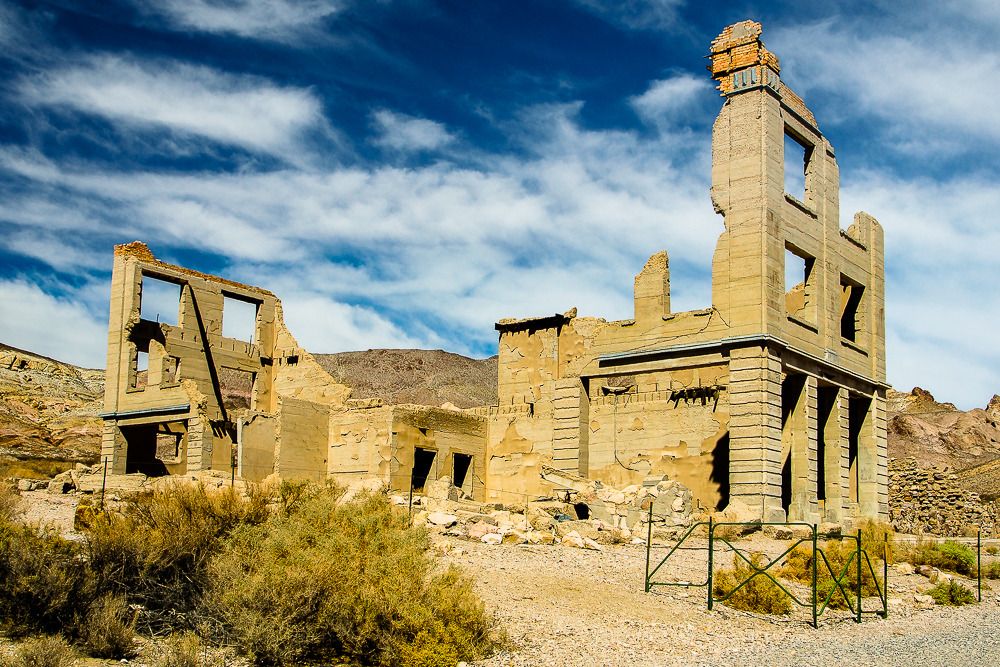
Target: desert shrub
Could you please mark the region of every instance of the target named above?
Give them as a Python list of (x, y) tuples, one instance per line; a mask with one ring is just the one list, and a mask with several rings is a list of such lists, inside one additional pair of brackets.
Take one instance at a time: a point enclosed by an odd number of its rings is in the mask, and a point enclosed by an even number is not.
[(977, 556), (975, 551), (966, 545), (950, 540), (940, 543), (928, 540), (921, 540), (904, 552), (905, 559), (914, 565), (928, 565), (942, 570), (946, 570), (969, 576), (975, 576), (977, 565)]
[[(791, 611), (792, 601), (783, 590), (765, 575), (758, 575), (737, 590), (723, 603), (734, 608), (759, 613), (784, 615)], [(714, 574), (714, 594), (721, 597), (729, 594), (754, 573), (755, 569), (764, 567), (764, 554), (754, 552), (750, 557), (753, 568), (737, 555), (733, 556), (733, 568), (720, 570)]]
[(152, 667), (205, 667), (207, 662), (215, 665), (215, 661), (206, 661), (206, 648), (198, 635), (190, 632), (171, 635), (159, 642), (157, 647), (146, 658), (146, 662)]
[(12, 485), (4, 481), (0, 481), (0, 524), (10, 523), (19, 513), (20, 496)]
[(887, 555), (887, 560), (891, 565), (895, 560), (895, 532), (890, 524), (870, 519), (865, 519), (857, 526), (861, 531), (862, 549), (868, 553), (869, 557), (873, 563), (877, 560), (882, 560), (884, 548)]
[(990, 555), (996, 555), (1000, 554), (1000, 547), (994, 546), (989, 546), (985, 548), (985, 552)]
[(87, 567), (80, 545), (64, 539), (53, 529), (37, 526), (9, 523), (0, 525), (0, 626), (16, 636), (40, 632), (55, 633), (74, 626), (78, 614), (91, 601), (93, 588), (87, 574)]
[(953, 580), (942, 581), (928, 591), (927, 594), (931, 596), (937, 604), (954, 606), (958, 606), (975, 603), (977, 598), (972, 591), (965, 586)]
[(994, 561), (985, 565), (982, 570), (982, 577), (989, 579), (1000, 579), (1000, 561)]
[(133, 657), (136, 653), (135, 646), (136, 634), (134, 629), (135, 615), (131, 612), (124, 597), (110, 595), (101, 598), (89, 608), (79, 630), (83, 646), (88, 654), (94, 657), (119, 659)]
[(259, 524), (268, 517), (267, 498), (259, 494), (244, 498), (231, 489), (210, 492), (201, 485), (176, 484), (132, 499), (120, 511), (98, 514), (87, 533), (90, 565), (98, 590), (123, 595), (146, 610), (145, 621), (151, 627), (175, 627), (189, 625), (200, 593), (204, 586), (206, 569), (210, 558), (221, 549), (223, 538), (241, 524)]
[[(827, 561), (820, 560), (817, 565), (817, 595), (820, 603), (830, 596), (829, 606), (839, 609), (848, 608), (847, 600), (836, 584), (832, 572), (839, 577), (856, 552), (856, 542), (852, 540), (830, 540), (820, 545)], [(812, 547), (807, 545), (800, 545), (787, 556), (779, 573), (782, 577), (806, 584), (812, 584)], [(861, 575), (862, 597), (878, 595), (880, 583), (873, 577), (867, 563), (863, 561)], [(853, 605), (858, 582), (857, 571), (857, 563), (855, 559), (850, 565), (840, 585), (850, 594)], [(877, 543), (877, 560), (874, 553), (869, 553), (869, 558), (877, 573), (882, 551), (883, 533), (879, 533)], [(864, 544), (864, 533), (861, 542)]]
[(75, 465), (73, 461), (31, 458), (27, 459), (20, 459), (9, 457), (1, 457), (0, 462), (0, 478), (7, 478), (11, 477), (44, 480), (52, 478), (58, 474), (70, 469)]
[(42, 636), (27, 640), (19, 646), (13, 659), (8, 663), (10, 667), (70, 667), (76, 663), (76, 653), (66, 640), (59, 636)]
[(300, 501), (289, 513), (277, 515), (264, 524), (240, 526), (227, 541), (227, 548), (212, 559), (210, 584), (203, 601), (243, 651), (257, 663), (285, 665), (339, 658), (371, 665), (441, 665), (479, 658), (495, 645), (494, 624), (473, 592), (470, 581), (455, 570), (434, 571), (427, 535), (422, 529), (408, 528), (406, 514), (394, 510), (386, 497), (375, 494), (362, 494), (348, 502), (338, 502), (340, 494), (329, 487)]

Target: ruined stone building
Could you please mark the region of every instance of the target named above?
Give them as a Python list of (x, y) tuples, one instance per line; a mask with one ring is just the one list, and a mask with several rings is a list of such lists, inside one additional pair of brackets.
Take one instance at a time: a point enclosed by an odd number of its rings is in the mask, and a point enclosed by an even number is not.
[[(711, 44), (710, 70), (724, 99), (713, 129), (711, 199), (725, 223), (712, 260), (712, 305), (700, 311), (671, 312), (667, 252), (654, 253), (634, 281), (634, 318), (612, 322), (569, 313), (499, 321), (499, 404), (462, 411), (417, 406), (385, 406), (376, 400), (355, 401), (300, 348), (282, 322), (280, 304), (271, 292), (157, 262), (141, 243), (116, 248), (112, 292), (104, 448), (116, 472), (221, 469), (252, 481), (266, 476), (379, 480), (398, 489), (446, 474), (478, 500), (551, 494), (558, 485), (543, 476), (543, 466), (622, 487), (665, 475), (689, 487), (700, 506), (743, 518), (841, 522), (861, 516), (887, 516), (883, 233), (873, 217), (859, 212), (846, 230), (840, 228), (839, 175), (834, 150), (803, 101), (781, 81), (778, 59), (760, 42), (761, 25), (747, 21), (728, 27)], [(151, 281), (164, 281), (177, 291), (177, 322), (154, 322), (142, 317), (143, 292)], [(241, 340), (224, 334), (230, 304), (251, 304), (252, 335)], [(238, 405), (221, 394), (221, 376), (244, 377), (246, 399)]]

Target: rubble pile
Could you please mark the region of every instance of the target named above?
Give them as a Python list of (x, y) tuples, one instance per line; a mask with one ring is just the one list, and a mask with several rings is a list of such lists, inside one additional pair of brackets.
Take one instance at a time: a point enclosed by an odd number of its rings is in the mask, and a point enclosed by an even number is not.
[[(693, 522), (691, 492), (678, 482), (661, 478), (647, 479), (644, 484), (615, 489), (587, 480), (581, 490), (563, 489), (562, 498), (538, 498), (523, 503), (475, 502), (464, 496), (447, 476), (427, 484), (424, 495), (413, 496), (412, 504), (407, 496), (393, 495), (393, 503), (410, 508), (414, 525), (424, 525), (434, 533), (492, 544), (521, 544), (560, 545), (599, 550), (604, 544), (644, 543), (650, 528), (657, 538), (674, 537)], [(652, 503), (652, 527), (648, 524)]]

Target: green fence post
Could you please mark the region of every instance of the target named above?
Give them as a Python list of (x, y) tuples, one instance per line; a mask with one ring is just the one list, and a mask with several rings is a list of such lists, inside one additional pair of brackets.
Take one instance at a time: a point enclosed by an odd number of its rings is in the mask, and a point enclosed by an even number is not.
[(982, 603), (982, 588), (981, 565), (981, 527), (977, 531), (977, 578), (978, 602)]
[(707, 601), (708, 610), (711, 611), (713, 608), (713, 576), (714, 560), (713, 545), (714, 523), (714, 518), (710, 516), (709, 520), (708, 531), (709, 539), (708, 552)]
[(884, 532), (883, 553), (883, 618), (888, 618), (888, 532)]
[(813, 624), (814, 628), (818, 628), (817, 603), (817, 560), (818, 556), (817, 551), (818, 546), (817, 539), (817, 524), (813, 524), (812, 529), (813, 534), (812, 537), (812, 608)]
[(651, 547), (652, 522), (653, 514), (653, 501), (651, 497), (649, 500), (649, 509), (647, 525), (646, 561), (645, 570), (645, 592), (649, 592), (651, 587), (650, 584), (649, 568)]
[(857, 620), (858, 624), (862, 622), (862, 579), (863, 573), (861, 559), (861, 530), (857, 529), (857, 548), (856, 552), (857, 564)]

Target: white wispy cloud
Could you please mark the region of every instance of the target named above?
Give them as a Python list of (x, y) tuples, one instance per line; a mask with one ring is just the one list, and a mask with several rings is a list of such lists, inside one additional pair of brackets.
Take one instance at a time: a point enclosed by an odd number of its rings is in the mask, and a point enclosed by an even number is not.
[(71, 297), (59, 298), (52, 295), (36, 283), (22, 279), (0, 280), (0, 308), (4, 313), (21, 315), (17, 317), (7, 316), (0, 319), (0, 340), (7, 344), (61, 360), (69, 360), (79, 365), (92, 368), (104, 368), (106, 361), (107, 323), (76, 299)]
[(706, 99), (711, 99), (713, 87), (710, 80), (703, 76), (697, 76), (690, 73), (678, 73), (670, 77), (652, 82), (644, 93), (629, 98), (629, 103), (640, 117), (648, 124), (665, 126), (678, 123), (684, 124), (689, 120), (691, 111)]
[(849, 109), (851, 114), (872, 116), (891, 123), (892, 137), (908, 149), (918, 142), (934, 151), (933, 134), (914, 141), (910, 134), (918, 129), (951, 132), (950, 141), (956, 141), (955, 133), (995, 143), (1000, 141), (1000, 116), (992, 112), (994, 93), (989, 83), (1000, 69), (1000, 51), (994, 41), (982, 48), (969, 46), (977, 39), (975, 31), (961, 34), (935, 16), (941, 9), (926, 10), (926, 25), (935, 25), (935, 39), (929, 40), (925, 31), (915, 31), (896, 24), (891, 15), (866, 27), (848, 17), (839, 17), (803, 25), (790, 25), (767, 33), (768, 46), (781, 55), (785, 75), (798, 92), (808, 97), (813, 90), (836, 95), (842, 109)]
[(684, 0), (573, 0), (576, 4), (589, 11), (610, 21), (632, 29), (668, 29), (676, 26), (679, 8), (684, 4)]
[(427, 151), (439, 149), (454, 141), (454, 137), (443, 124), (430, 120), (411, 116), (380, 108), (372, 114), (372, 121), (378, 135), (374, 140), (376, 144), (398, 151)]
[(319, 23), (342, 10), (346, 2), (337, 0), (148, 0), (139, 4), (139, 9), (164, 17), (173, 28), (180, 30), (233, 35), (248, 38), (283, 42), (318, 34)]
[(236, 75), (174, 61), (154, 61), (106, 55), (89, 57), (80, 62), (22, 78), (18, 88), (20, 100), (27, 105), (65, 108), (102, 117), (135, 129), (163, 129), (297, 161), (302, 158), (304, 134), (311, 131), (322, 131), (324, 124), (319, 99), (307, 89), (278, 86), (260, 78)]

